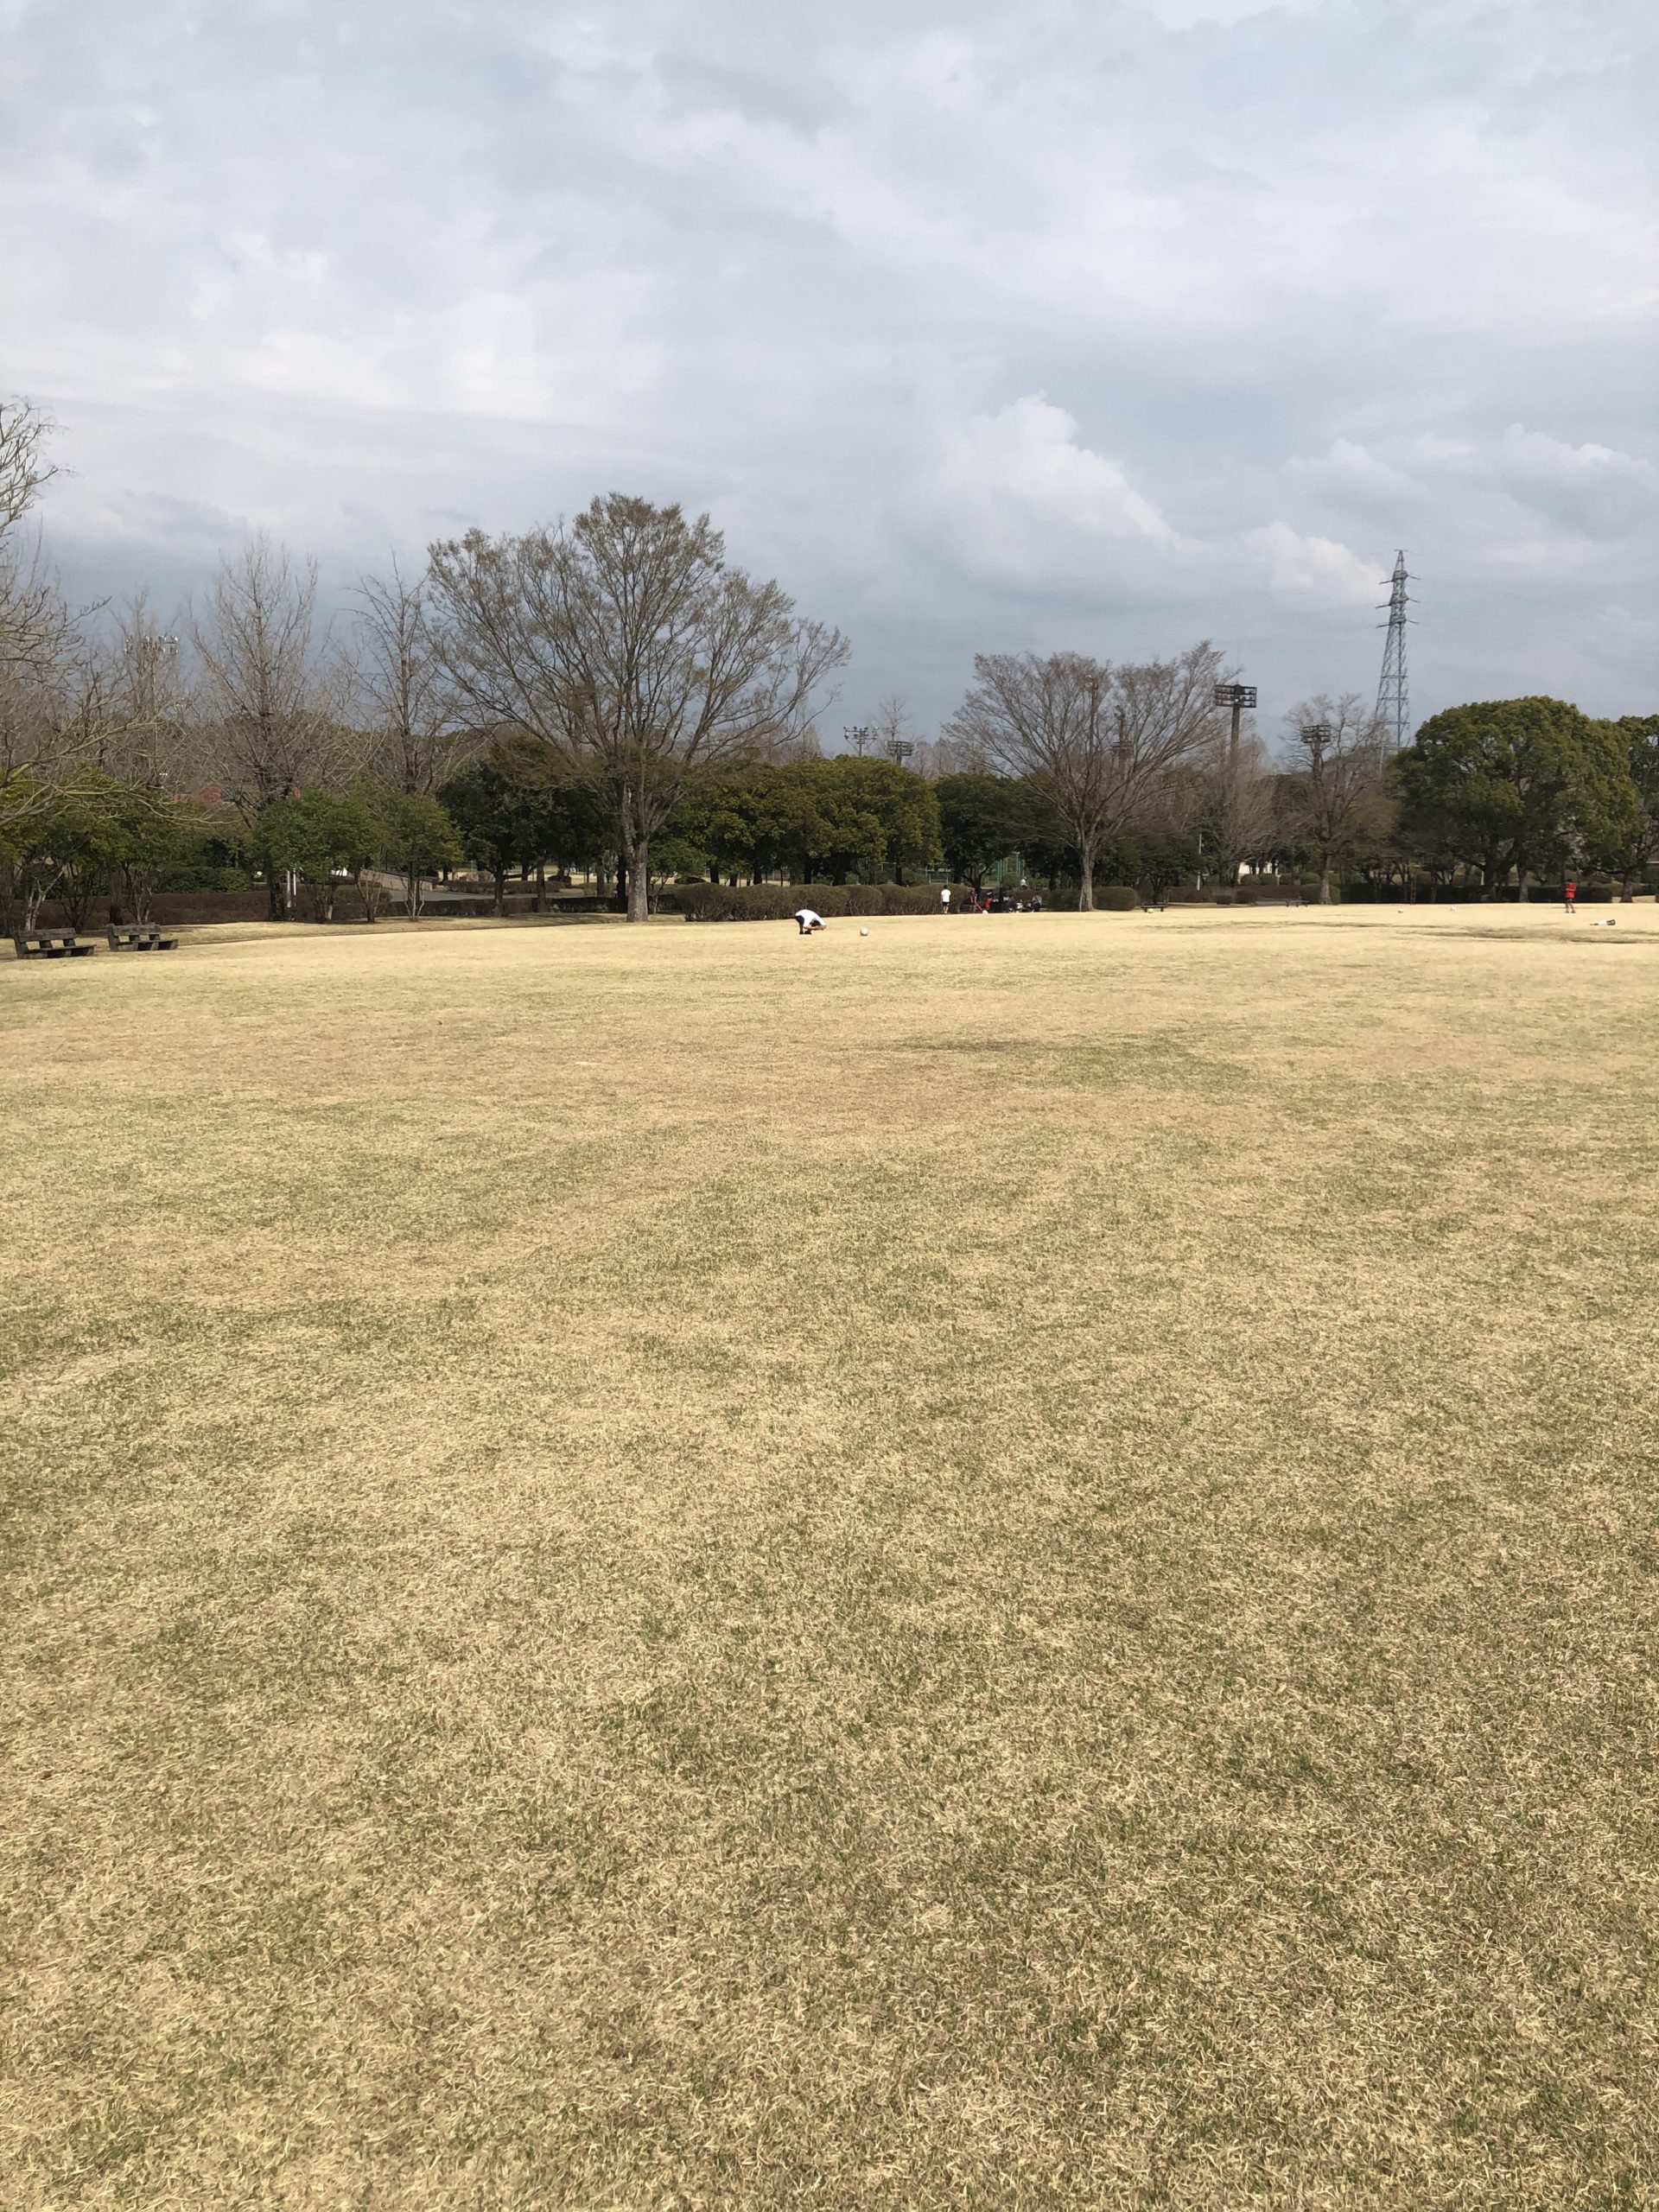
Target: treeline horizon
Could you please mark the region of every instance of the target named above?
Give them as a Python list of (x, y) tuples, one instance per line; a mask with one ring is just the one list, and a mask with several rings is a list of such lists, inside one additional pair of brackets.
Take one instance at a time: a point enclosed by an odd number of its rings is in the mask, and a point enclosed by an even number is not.
[(272, 916), (284, 914), (289, 878), (309, 886), (309, 911), (328, 917), (348, 876), (372, 919), (395, 873), (413, 913), (426, 875), (470, 867), (492, 880), (498, 906), (513, 874), (613, 878), (631, 919), (645, 918), (656, 886), (672, 880), (897, 881), (943, 868), (976, 888), (1016, 855), (1029, 874), (1091, 906), (1097, 876), (1151, 892), (1264, 872), (1306, 878), (1327, 899), (1346, 881), (1503, 889), (1576, 871), (1635, 888), (1659, 857), (1659, 715), (1596, 719), (1543, 696), (1474, 703), (1433, 715), (1398, 754), (1359, 696), (1313, 695), (1290, 710), (1277, 754), (1224, 703), (1230, 671), (1207, 640), (1162, 659), (1107, 661), (1078, 652), (981, 654), (963, 702), (931, 740), (915, 733), (899, 697), (826, 753), (818, 725), (849, 648), (839, 632), (800, 615), (782, 588), (734, 567), (709, 518), (613, 493), (554, 528), (435, 543), (421, 575), (360, 578), (345, 626), (321, 619), (317, 566), (257, 534), (223, 561), (208, 594), (168, 628), (141, 595), (124, 610), (72, 611), (24, 524), (52, 478), (44, 417), (26, 402), (0, 402), (0, 906), (8, 925), (59, 896), (73, 906), (118, 890), (140, 918), (157, 890), (265, 878)]

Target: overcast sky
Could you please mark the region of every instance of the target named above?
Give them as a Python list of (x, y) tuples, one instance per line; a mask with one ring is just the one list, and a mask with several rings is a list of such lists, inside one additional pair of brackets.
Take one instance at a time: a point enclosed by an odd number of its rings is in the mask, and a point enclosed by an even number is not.
[(849, 632), (855, 652), (829, 732), (900, 691), (926, 735), (961, 696), (976, 650), (1069, 647), (1130, 658), (1212, 636), (1261, 687), (1264, 724), (1307, 690), (1376, 687), (1383, 580), (1401, 544), (1420, 578), (1410, 661), (1415, 716), (1462, 698), (1550, 690), (1600, 713), (1659, 709), (1659, 230), (1654, 136), (1659, 15), (1651, 0), (1395, 0), (1256, 7), (1249, 0), (794, 6), (722, 0), (578, 10), (516, 0), (0, 1), (0, 385), (41, 399), (63, 424), (47, 530), (78, 589), (124, 591), (147, 575), (168, 605), (256, 525), (317, 553), (332, 585), (469, 524), (512, 530), (616, 487), (713, 511), (734, 556)]

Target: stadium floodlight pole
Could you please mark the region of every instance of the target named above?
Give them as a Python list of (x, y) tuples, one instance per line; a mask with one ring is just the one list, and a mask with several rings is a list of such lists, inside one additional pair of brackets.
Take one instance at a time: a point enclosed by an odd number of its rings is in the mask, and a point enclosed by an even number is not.
[(1231, 711), (1229, 760), (1230, 767), (1236, 767), (1240, 747), (1242, 715), (1244, 710), (1255, 710), (1257, 702), (1256, 687), (1236, 683), (1217, 683), (1214, 688), (1215, 704), (1229, 707)]

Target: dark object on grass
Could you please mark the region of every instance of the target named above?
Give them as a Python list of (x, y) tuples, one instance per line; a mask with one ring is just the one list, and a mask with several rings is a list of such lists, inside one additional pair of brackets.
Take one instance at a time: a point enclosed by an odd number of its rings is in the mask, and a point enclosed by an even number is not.
[(93, 944), (79, 941), (73, 929), (33, 929), (13, 932), (13, 942), (18, 959), (34, 957), (57, 957), (70, 956), (90, 956), (96, 950)]
[(176, 936), (164, 935), (157, 925), (147, 924), (111, 925), (106, 931), (110, 950), (118, 950), (125, 945), (140, 951), (175, 949), (179, 941)]

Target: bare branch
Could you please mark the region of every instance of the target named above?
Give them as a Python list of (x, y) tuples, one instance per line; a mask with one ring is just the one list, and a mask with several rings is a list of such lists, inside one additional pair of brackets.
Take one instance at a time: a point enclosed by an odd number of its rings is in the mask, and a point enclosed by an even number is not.
[(837, 631), (796, 617), (791, 602), (775, 582), (758, 583), (725, 562), (723, 540), (706, 515), (690, 523), (680, 511), (615, 494), (596, 501), (570, 524), (494, 540), (480, 532), (432, 548), (432, 592), (442, 618), (442, 652), (475, 722), (540, 738), (571, 778), (601, 791), (613, 813), (630, 879), (630, 916), (644, 918), (650, 843), (689, 783), (740, 755), (785, 746), (805, 737), (816, 699), (848, 650)]
[(196, 658), (201, 709), (212, 729), (225, 765), (226, 781), (238, 800), (255, 812), (296, 790), (334, 784), (359, 764), (360, 747), (349, 722), (352, 677), (326, 626), (319, 626), (316, 607), (318, 573), (314, 559), (297, 565), (285, 550), (261, 533), (222, 563), (203, 615), (190, 617), (189, 633)]
[(1055, 809), (1079, 851), (1082, 906), (1092, 907), (1093, 862), (1103, 844), (1126, 828), (1159, 777), (1201, 750), (1218, 728), (1212, 695), (1220, 657), (1206, 641), (1173, 659), (1115, 666), (1075, 653), (979, 656), (974, 663), (978, 683), (944, 731), (944, 740), (965, 759), (1026, 781)]
[(383, 779), (409, 793), (429, 794), (482, 748), (489, 734), (469, 725), (463, 697), (431, 633), (425, 581), (406, 581), (394, 555), (389, 579), (362, 577), (357, 588), (356, 670), (363, 715), (369, 729), (372, 766)]

